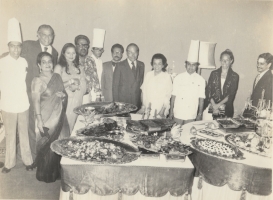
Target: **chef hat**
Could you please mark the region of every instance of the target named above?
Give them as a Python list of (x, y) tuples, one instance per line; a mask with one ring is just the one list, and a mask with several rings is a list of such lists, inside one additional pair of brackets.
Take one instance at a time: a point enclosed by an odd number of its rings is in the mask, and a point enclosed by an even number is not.
[(20, 27), (19, 22), (16, 18), (11, 18), (10, 20), (9, 18), (8, 25), (8, 43), (11, 42), (18, 42), (22, 43)]
[(189, 62), (198, 62), (199, 60), (199, 49), (200, 41), (198, 40), (191, 40), (191, 42), (188, 55), (187, 60)]
[(215, 48), (217, 43), (206, 42), (202, 42), (201, 40), (200, 44), (199, 55), (199, 64), (200, 62), (199, 68), (216, 68), (215, 61)]
[(104, 43), (105, 31), (104, 29), (99, 29), (95, 28), (93, 31), (93, 40), (92, 47), (102, 48), (104, 47)]

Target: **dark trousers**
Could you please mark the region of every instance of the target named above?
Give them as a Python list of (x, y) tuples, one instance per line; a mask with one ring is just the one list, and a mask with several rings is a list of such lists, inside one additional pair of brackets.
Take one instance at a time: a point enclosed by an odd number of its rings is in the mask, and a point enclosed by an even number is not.
[(29, 112), (29, 124), (28, 128), (29, 140), (30, 147), (33, 160), (35, 160), (36, 156), (36, 141), (35, 124), (35, 113), (33, 104), (31, 96), (31, 93), (28, 93), (29, 101), (30, 105)]

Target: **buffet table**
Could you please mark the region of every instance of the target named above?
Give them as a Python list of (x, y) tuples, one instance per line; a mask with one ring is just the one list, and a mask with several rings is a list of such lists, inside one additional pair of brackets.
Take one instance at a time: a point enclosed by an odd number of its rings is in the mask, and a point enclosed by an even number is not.
[[(160, 159), (148, 158), (139, 159), (130, 163), (111, 165), (103, 165), (77, 161), (66, 158), (63, 157), (61, 161), (62, 171), (62, 186), (60, 196), (60, 200), (69, 199), (72, 195), (74, 199), (154, 199), (191, 199), (191, 190), (193, 182), (194, 168), (188, 157), (185, 162), (175, 161), (166, 161), (165, 156), (160, 156)], [(80, 121), (82, 117), (79, 116), (74, 129), (77, 130), (84, 126)], [(125, 136), (125, 141), (131, 144), (128, 137)], [(73, 131), (72, 136), (77, 134)]]
[[(244, 151), (243, 151), (245, 159), (241, 160), (227, 159), (213, 156), (193, 148), (192, 149), (193, 153), (189, 157), (196, 169), (194, 186), (193, 191), (197, 192), (198, 199), (208, 199), (212, 200), (225, 199), (236, 199), (240, 200), (249, 199), (272, 199), (272, 161), (270, 158), (261, 156)], [(191, 139), (194, 135), (190, 134), (190, 130), (193, 126), (198, 129), (206, 128), (205, 127), (204, 123), (213, 121), (201, 121), (190, 123), (183, 126), (183, 131), (181, 135), (181, 140), (183, 143), (190, 144)], [(207, 137), (211, 139), (226, 142), (224, 137), (217, 138)], [(226, 135), (225, 130), (215, 130), (224, 135)], [(195, 137), (200, 138), (200, 135)]]

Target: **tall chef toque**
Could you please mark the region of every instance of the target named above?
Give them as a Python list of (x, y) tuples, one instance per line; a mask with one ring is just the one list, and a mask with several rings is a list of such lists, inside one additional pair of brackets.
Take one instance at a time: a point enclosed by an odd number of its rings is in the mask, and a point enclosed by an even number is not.
[(187, 61), (190, 62), (196, 62), (200, 63), (199, 68), (216, 68), (215, 63), (215, 51), (216, 43), (199, 41), (200, 40), (191, 40)]
[(104, 42), (105, 34), (106, 31), (104, 29), (100, 29), (96, 28), (93, 31), (93, 38), (92, 47), (101, 48), (105, 47), (104, 46)]
[(21, 33), (19, 21), (15, 18), (11, 18), (10, 20), (9, 18), (8, 25), (8, 42), (6, 43), (13, 42), (18, 42), (22, 43)]

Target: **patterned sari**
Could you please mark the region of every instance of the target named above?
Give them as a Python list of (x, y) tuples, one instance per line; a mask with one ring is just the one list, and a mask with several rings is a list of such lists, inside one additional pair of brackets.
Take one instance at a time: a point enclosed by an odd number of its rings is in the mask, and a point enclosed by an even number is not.
[[(36, 135), (37, 156), (35, 162), (37, 166), (36, 178), (40, 181), (49, 182), (53, 182), (60, 177), (60, 156), (54, 153), (50, 148), (51, 143), (59, 138), (69, 137), (70, 134), (66, 116), (67, 98), (62, 79), (59, 75), (54, 73), (51, 78), (44, 92), (42, 92), (40, 97), (41, 113), (42, 119), (44, 123), (44, 127), (48, 128), (48, 134), (43, 136), (38, 132)], [(62, 92), (65, 94), (64, 97), (60, 97), (55, 94), (58, 92)]]

